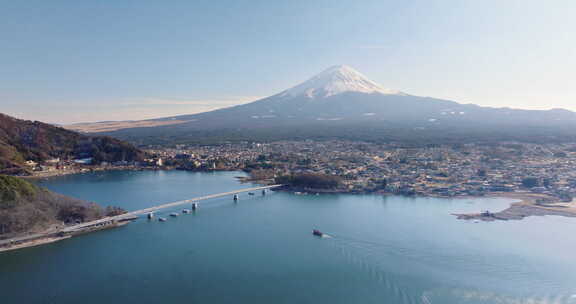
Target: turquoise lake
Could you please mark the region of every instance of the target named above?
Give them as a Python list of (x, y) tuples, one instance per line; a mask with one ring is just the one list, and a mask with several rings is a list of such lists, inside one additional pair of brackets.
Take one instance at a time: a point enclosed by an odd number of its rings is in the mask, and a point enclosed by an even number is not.
[[(458, 303), (576, 303), (576, 219), (559, 217), (533, 217), (518, 221), (478, 223), (458, 220), (450, 213), (505, 209), (512, 200), (492, 198), (458, 199), (387, 197), (368, 195), (298, 195), (282, 192), (270, 192), (267, 196), (242, 194), (237, 204), (229, 197), (203, 201), (195, 214), (182, 214), (163, 223), (142, 218), (124, 227), (85, 235), (47, 245), (0, 254), (0, 303), (309, 303)], [(177, 171), (118, 171), (60, 177), (38, 182), (43, 186), (57, 192), (106, 205), (114, 205), (133, 210), (199, 196), (250, 187), (237, 181), (240, 172), (196, 173)], [(311, 234), (312, 228), (317, 228), (331, 236), (319, 239)], [(160, 212), (159, 217), (182, 208)]]

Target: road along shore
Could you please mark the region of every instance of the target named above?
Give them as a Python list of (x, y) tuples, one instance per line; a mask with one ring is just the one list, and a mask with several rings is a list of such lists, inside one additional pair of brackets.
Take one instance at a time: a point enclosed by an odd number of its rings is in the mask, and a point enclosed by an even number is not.
[(47, 244), (67, 239), (74, 236), (96, 231), (120, 227), (126, 225), (137, 218), (134, 217), (130, 217), (122, 220), (106, 222), (99, 225), (82, 227), (75, 229), (70, 229), (71, 227), (57, 231), (52, 230), (44, 233), (41, 233), (14, 238), (3, 240), (0, 241), (0, 252), (2, 252)]

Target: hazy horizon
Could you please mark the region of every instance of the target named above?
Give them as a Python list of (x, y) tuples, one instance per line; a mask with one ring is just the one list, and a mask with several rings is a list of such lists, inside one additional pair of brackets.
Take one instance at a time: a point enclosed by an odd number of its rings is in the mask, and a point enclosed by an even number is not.
[(292, 87), (332, 65), (343, 64), (350, 65), (384, 87), (420, 96), (427, 96), (486, 106), (528, 109), (546, 109), (559, 108), (575, 110), (576, 91), (571, 82), (574, 76), (576, 37), (569, 31), (576, 25), (570, 14), (576, 5), (569, 1), (557, 1), (552, 5), (535, 1), (411, 1), (400, 3), (393, 1), (366, 1), (358, 4), (341, 1), (293, 1), (286, 3), (226, 1), (226, 3), (176, 1), (170, 4), (122, 1), (112, 3), (78, 2), (64, 1), (57, 5), (43, 1), (5, 3), (0, 14), (0, 32), (7, 42), (0, 60), (4, 72), (0, 76), (0, 94), (1, 112), (21, 118), (63, 124), (100, 121), (137, 120), (196, 113), (253, 101)]

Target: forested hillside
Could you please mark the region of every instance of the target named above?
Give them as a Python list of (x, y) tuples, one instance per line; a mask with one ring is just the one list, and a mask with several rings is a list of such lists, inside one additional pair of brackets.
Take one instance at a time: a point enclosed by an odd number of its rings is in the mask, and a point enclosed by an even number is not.
[(51, 228), (60, 227), (65, 224), (70, 224), (94, 220), (109, 215), (115, 215), (123, 212), (123, 210), (117, 208), (109, 207), (105, 209), (94, 203), (90, 203), (55, 193), (35, 185), (20, 178), (4, 175), (0, 175), (0, 239), (24, 235), (30, 233), (39, 233)]
[(110, 137), (98, 136), (88, 136), (62, 128), (41, 122), (20, 120), (0, 113), (0, 173), (9, 174), (26, 174), (25, 161), (30, 160), (41, 162), (53, 158), (69, 159), (84, 158), (93, 158), (95, 163), (106, 161), (135, 161), (143, 159), (144, 154), (132, 145)]

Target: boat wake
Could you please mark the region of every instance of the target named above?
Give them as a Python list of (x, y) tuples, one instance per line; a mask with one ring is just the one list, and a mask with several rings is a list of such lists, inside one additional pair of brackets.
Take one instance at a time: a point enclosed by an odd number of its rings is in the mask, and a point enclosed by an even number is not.
[(331, 239), (329, 243), (339, 255), (343, 257), (347, 262), (356, 266), (376, 283), (382, 286), (387, 292), (392, 303), (401, 303), (405, 304), (418, 303), (422, 304), (443, 303), (451, 301), (458, 301), (455, 303), (510, 304), (576, 304), (576, 295), (571, 294), (565, 295), (538, 295), (540, 294), (520, 296), (507, 295), (496, 292), (452, 288), (427, 290), (414, 290), (414, 287), (406, 283), (405, 278), (398, 274), (398, 267), (389, 261), (397, 261), (399, 257), (409, 263), (426, 265), (434, 262), (423, 252), (403, 246), (399, 243), (392, 243), (378, 242), (334, 233), (329, 235), (325, 234), (321, 237), (327, 237)]
[(430, 292), (427, 297), (432, 297), (436, 296), (442, 298), (454, 298), (458, 299), (459, 303), (479, 303), (502, 304), (569, 304), (576, 303), (576, 300), (574, 296), (566, 295), (558, 295), (520, 296), (505, 295), (493, 292), (475, 290), (453, 289), (451, 290), (445, 290), (442, 292)]
[(399, 284), (400, 281), (394, 273), (387, 270), (386, 259), (387, 253), (390, 245), (337, 234), (326, 235), (331, 239), (330, 243), (339, 254), (349, 263), (359, 268), (363, 274), (368, 276), (373, 282), (381, 286), (386, 292), (391, 303), (413, 304), (422, 303), (427, 304), (432, 302), (427, 298), (424, 299), (419, 296), (415, 296), (413, 292), (408, 291), (409, 287), (404, 284)]

